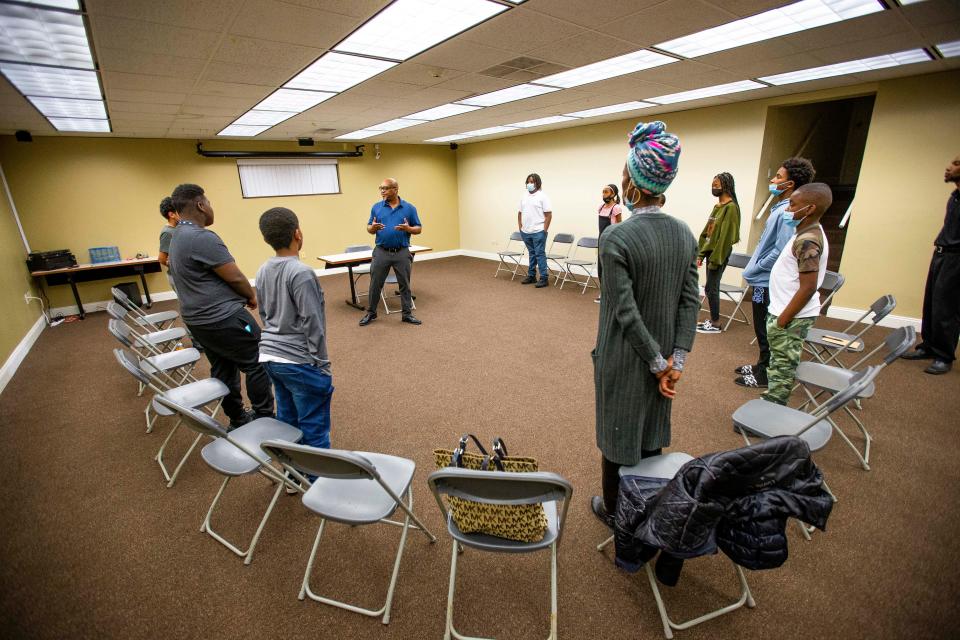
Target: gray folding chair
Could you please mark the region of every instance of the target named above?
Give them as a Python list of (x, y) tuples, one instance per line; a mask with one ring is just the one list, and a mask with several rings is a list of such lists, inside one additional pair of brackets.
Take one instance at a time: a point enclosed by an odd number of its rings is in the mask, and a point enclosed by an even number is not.
[[(455, 629), (453, 621), (454, 597), (458, 556), (463, 546), (496, 553), (527, 553), (549, 548), (551, 552), (551, 611), (549, 640), (557, 640), (557, 548), (561, 538), (573, 489), (569, 482), (557, 474), (544, 472), (522, 473), (509, 473), (490, 471), (477, 471), (459, 468), (446, 468), (433, 472), (428, 479), (428, 484), (447, 522), (448, 533), (453, 537), (451, 566), (446, 615), (445, 638), (472, 639), (462, 635)], [(444, 495), (482, 503), (503, 505), (542, 504), (546, 515), (547, 528), (543, 539), (535, 542), (520, 542), (478, 533), (464, 533), (458, 528), (450, 510), (443, 499)]]
[[(266, 454), (278, 462), (287, 474), (299, 481), (298, 489), (303, 492), (302, 501), (305, 507), (322, 517), (302, 582), (299, 599), (309, 598), (316, 601), (372, 617), (382, 617), (383, 624), (389, 624), (394, 593), (408, 529), (421, 530), (432, 544), (437, 539), (413, 513), (413, 494), (411, 485), (416, 465), (412, 460), (384, 454), (325, 449), (272, 440), (260, 444)], [(384, 606), (375, 610), (362, 608), (315, 594), (310, 587), (310, 579), (326, 520), (353, 526), (382, 523), (403, 527)], [(403, 523), (389, 519), (398, 508), (405, 514)], [(312, 483), (306, 475), (316, 476)]]
[[(290, 442), (298, 442), (302, 437), (302, 432), (295, 427), (271, 418), (259, 418), (228, 432), (226, 428), (210, 416), (172, 400), (169, 393), (161, 393), (154, 398), (160, 405), (177, 414), (185, 425), (201, 437), (205, 436), (214, 439), (201, 450), (201, 455), (209, 467), (225, 477), (208, 510), (200, 530), (207, 533), (235, 554), (244, 558), (244, 564), (250, 565), (259, 538), (282, 490), (287, 486), (294, 486), (287, 476), (270, 465), (270, 456), (259, 446), (264, 442), (270, 440)], [(270, 502), (246, 550), (241, 550), (212, 529), (211, 521), (212, 515), (227, 485), (232, 478), (258, 473), (277, 485)]]
[[(842, 352), (861, 353), (865, 349), (863, 337), (869, 330), (877, 326), (879, 322), (895, 309), (897, 303), (893, 295), (887, 294), (873, 302), (865, 313), (841, 331), (835, 331), (814, 327), (810, 328), (804, 341), (804, 349), (820, 362), (824, 364), (828, 364), (833, 361), (846, 368), (839, 356)], [(856, 333), (852, 333), (858, 324), (864, 325)]]
[[(746, 580), (746, 577), (741, 567), (731, 561), (737, 575), (741, 590), (739, 599), (735, 602), (684, 622), (676, 623), (669, 618), (666, 607), (650, 562), (643, 564), (657, 605), (666, 638), (673, 639), (673, 630), (684, 630), (743, 607), (754, 608), (755, 603)], [(637, 464), (629, 467), (620, 467), (619, 477), (636, 476), (669, 480), (675, 476), (682, 466), (694, 458), (686, 453), (678, 452), (672, 452), (643, 459)], [(615, 538), (611, 536), (596, 548), (601, 551)]]
[[(139, 342), (126, 325), (112, 318), (108, 322), (108, 331), (125, 347), (137, 354), (141, 368), (152, 371), (159, 371), (180, 378), (174, 380), (176, 385), (183, 385), (190, 377), (193, 369), (200, 358), (199, 350), (191, 347), (168, 352), (162, 352), (152, 351)], [(139, 387), (137, 396), (140, 396), (145, 388), (144, 384), (138, 382)]]
[(169, 328), (180, 315), (176, 310), (156, 312), (148, 314), (143, 312), (141, 308), (128, 297), (125, 292), (116, 287), (111, 287), (111, 293), (115, 300), (128, 311), (131, 317), (137, 324), (147, 327), (152, 331), (157, 331)]
[(126, 309), (115, 302), (111, 301), (106, 304), (106, 310), (112, 318), (125, 324), (136, 337), (136, 342), (158, 353), (162, 352), (171, 351), (181, 345), (181, 341), (186, 334), (186, 329), (182, 327), (176, 327), (155, 331), (148, 325), (140, 325), (132, 321)]
[[(822, 393), (836, 393), (848, 387), (859, 369), (871, 358), (882, 350), (886, 352), (877, 368), (881, 370), (895, 361), (912, 347), (916, 339), (916, 330), (911, 326), (899, 328), (892, 332), (875, 348), (865, 355), (848, 369), (810, 361), (800, 362), (796, 372), (796, 379), (808, 398), (798, 409), (802, 411), (810, 404), (815, 402)], [(842, 409), (855, 423), (860, 430), (865, 440), (864, 449), (862, 453), (831, 417), (827, 418), (836, 432), (856, 454), (864, 470), (870, 470), (869, 464), (870, 446), (873, 439), (864, 424), (846, 404)], [(876, 386), (872, 383), (856, 396), (857, 400), (873, 397)]]
[[(574, 282), (578, 285), (582, 285), (582, 295), (588, 287), (600, 288), (594, 274), (594, 268), (597, 263), (599, 242), (598, 238), (588, 237), (582, 237), (576, 244), (572, 258), (564, 261), (566, 267), (560, 286), (561, 290), (566, 282)], [(588, 260), (577, 257), (580, 248), (594, 251), (594, 260)], [(576, 279), (580, 273), (585, 277), (583, 281)]]
[[(362, 276), (369, 276), (371, 268), (370, 263), (355, 266), (352, 270), (354, 279), (354, 284), (355, 296), (354, 303), (361, 304), (360, 299), (368, 293), (362, 292), (356, 288)], [(371, 251), (372, 247), (368, 245), (352, 245), (345, 248), (345, 253), (350, 253), (366, 251)]]
[[(222, 382), (214, 377), (196, 381), (191, 375), (189, 383), (178, 385), (173, 377), (167, 372), (152, 370), (148, 367), (138, 366), (122, 349), (114, 349), (114, 355), (121, 366), (144, 386), (159, 394), (165, 394), (179, 404), (195, 409), (203, 407), (214, 418), (219, 411), (223, 398), (229, 395), (229, 388)], [(173, 471), (169, 472), (163, 460), (165, 448), (182, 422), (179, 418), (164, 440), (155, 457), (169, 488), (173, 486), (183, 465), (189, 457), (200, 440), (201, 436), (196, 437)], [(174, 413), (161, 404), (157, 403), (155, 398), (146, 404), (145, 413), (147, 424), (147, 433), (151, 432), (158, 416), (173, 416)], [(151, 418), (151, 408), (155, 416)]]
[[(719, 293), (724, 296), (734, 305), (734, 309), (729, 315), (721, 313), (720, 316), (728, 319), (723, 328), (725, 332), (734, 320), (749, 325), (750, 321), (742, 307), (749, 287), (741, 279), (741, 285), (732, 285), (721, 282), (719, 286)], [(735, 252), (730, 254), (727, 264), (728, 268), (744, 269), (751, 259), (751, 255)], [(702, 306), (706, 296), (704, 294), (701, 298), (701, 311), (706, 311)]]
[[(496, 272), (495, 271), (495, 279), (502, 270), (512, 274), (511, 281), (516, 277), (523, 267), (523, 257), (525, 254), (526, 246), (519, 231), (516, 231), (511, 233), (505, 249), (497, 253), (499, 260)], [(514, 243), (519, 243), (520, 247), (519, 250), (513, 248)]]
[(819, 290), (823, 296), (821, 300), (821, 307), (824, 308), (830, 303), (832, 299), (845, 283), (845, 278), (840, 273), (827, 270), (825, 273), (824, 280)]
[[(568, 259), (575, 240), (574, 234), (558, 233), (554, 235), (549, 249), (545, 255), (548, 265), (548, 271), (551, 266), (556, 268), (557, 273), (554, 277), (554, 286), (557, 286), (566, 270), (564, 262)], [(559, 249), (567, 248), (562, 254), (557, 247), (558, 244), (562, 245)]]

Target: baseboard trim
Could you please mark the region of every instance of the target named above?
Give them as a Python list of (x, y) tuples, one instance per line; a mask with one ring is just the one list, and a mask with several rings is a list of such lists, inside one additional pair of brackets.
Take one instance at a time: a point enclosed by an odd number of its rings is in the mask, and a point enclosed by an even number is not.
[[(912, 326), (919, 332), (921, 328), (921, 319), (912, 317), (892, 315), (888, 315), (877, 324), (884, 327), (897, 328), (908, 326)], [(859, 309), (842, 307), (831, 305), (827, 312), (827, 317), (845, 320), (852, 322), (860, 318), (867, 311)]]
[(38, 338), (41, 334), (46, 326), (46, 319), (42, 314), (36, 321), (7, 359), (0, 369), (0, 393), (2, 393), (9, 382), (12, 378)]
[[(68, 305), (70, 306), (57, 307), (50, 310), (50, 317), (77, 315), (80, 311), (76, 305)], [(112, 300), (102, 300), (98, 301), (88, 302), (84, 301), (83, 305), (85, 313), (89, 313), (105, 311), (107, 303)], [(151, 301), (164, 301), (177, 299), (175, 292), (171, 290), (151, 294)]]

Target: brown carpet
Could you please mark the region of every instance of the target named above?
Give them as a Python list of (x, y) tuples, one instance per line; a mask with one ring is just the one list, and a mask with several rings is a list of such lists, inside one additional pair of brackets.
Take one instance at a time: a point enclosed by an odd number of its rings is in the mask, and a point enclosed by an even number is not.
[[(334, 376), (333, 439), (335, 447), (392, 453), (416, 460), (415, 508), (440, 539), (434, 546), (415, 531), (408, 538), (390, 625), (296, 597), (318, 521), (295, 498), (283, 496), (261, 539), (250, 567), (198, 529), (220, 479), (194, 454), (174, 489), (165, 489), (153, 457), (170, 423), (147, 435), (134, 382), (113, 360), (105, 313), (45, 331), (0, 399), (0, 483), (0, 631), (5, 638), (436, 638), (442, 637), (451, 544), (425, 482), (435, 446), (452, 446), (462, 432), (504, 437), (512, 453), (537, 456), (543, 468), (565, 475), (576, 488), (559, 560), (559, 632), (562, 638), (661, 638), (661, 626), (645, 575), (620, 573), (594, 546), (608, 534), (588, 512), (589, 497), (599, 491), (599, 456), (594, 443), (594, 406), (590, 352), (596, 333), (597, 305), (573, 288), (538, 290), (494, 275), (495, 263), (466, 257), (417, 263), (414, 281), (421, 327), (401, 324), (399, 315), (384, 316), (366, 329), (356, 326), (361, 313), (345, 305), (346, 276), (324, 278)], [(923, 363), (899, 362), (881, 374), (878, 397), (864, 405), (862, 415), (875, 437), (871, 472), (864, 472), (838, 437), (814, 456), (839, 498), (825, 533), (804, 542), (795, 526), (789, 527), (790, 559), (778, 570), (747, 573), (757, 605), (676, 634), (678, 638), (947, 637), (957, 621), (958, 570), (956, 489), (960, 486), (956, 458), (960, 372), (935, 378), (921, 373)], [(499, 556), (468, 550), (461, 559), (455, 619), (462, 632), (504, 638), (529, 638), (547, 635), (549, 555)], [(732, 385), (732, 368), (755, 359), (751, 328), (735, 324), (727, 334), (698, 336), (674, 409), (673, 448), (696, 455), (740, 446), (729, 415), (757, 393)], [(381, 603), (400, 531), (388, 526), (351, 528), (329, 525), (313, 578), (316, 591), (374, 607)], [(664, 590), (675, 619), (685, 619), (737, 597), (735, 574), (723, 555), (688, 562), (678, 588)], [(245, 476), (232, 484), (215, 521), (220, 531), (242, 543), (250, 537), (273, 489), (263, 478)], [(192, 439), (183, 431), (171, 443), (173, 460)]]

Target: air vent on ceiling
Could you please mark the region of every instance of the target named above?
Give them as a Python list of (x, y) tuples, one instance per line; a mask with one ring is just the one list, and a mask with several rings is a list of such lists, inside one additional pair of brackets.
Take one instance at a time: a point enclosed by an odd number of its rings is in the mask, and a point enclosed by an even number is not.
[(479, 72), (482, 75), (500, 78), (506, 78), (518, 72), (524, 72), (524, 76), (543, 77), (568, 70), (570, 68), (561, 65), (534, 58), (523, 56), (509, 60)]

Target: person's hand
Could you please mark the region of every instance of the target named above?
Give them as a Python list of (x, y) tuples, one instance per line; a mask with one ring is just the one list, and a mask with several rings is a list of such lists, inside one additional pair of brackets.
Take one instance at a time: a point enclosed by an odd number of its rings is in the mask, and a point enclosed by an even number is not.
[(661, 371), (654, 374), (657, 379), (660, 380), (670, 372), (673, 364), (673, 359), (672, 354), (667, 360), (667, 366)]
[(779, 328), (784, 329), (788, 323), (787, 322), (783, 322), (783, 316), (777, 317), (776, 324)]
[(659, 378), (659, 392), (665, 397), (672, 400), (676, 395), (676, 391), (675, 387), (683, 372), (669, 368), (664, 373), (664, 375)]
[(382, 223), (375, 219), (371, 225), (371, 228), (375, 231), (377, 231), (381, 230), (386, 226), (382, 224)]
[(245, 301), (246, 306), (252, 310), (258, 309), (257, 308), (257, 301), (255, 295)]
[(408, 232), (408, 234), (411, 230), (411, 226), (408, 223), (406, 217), (401, 224), (395, 226), (395, 230), (399, 231)]
[(702, 266), (703, 262), (703, 258), (702, 257), (698, 257), (697, 260), (697, 266), (698, 268)]

